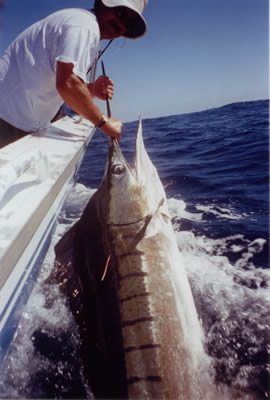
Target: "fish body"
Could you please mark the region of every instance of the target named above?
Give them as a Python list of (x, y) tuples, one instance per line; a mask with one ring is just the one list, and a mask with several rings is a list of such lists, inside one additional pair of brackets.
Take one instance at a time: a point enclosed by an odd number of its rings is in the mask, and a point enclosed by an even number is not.
[(81, 218), (56, 246), (56, 265), (58, 272), (58, 280), (69, 299), (73, 313), (79, 324), (82, 341), (82, 353), (85, 363), (85, 371), (95, 396), (105, 398), (172, 399), (201, 399), (197, 376), (197, 355), (203, 351), (202, 342), (202, 334), (191, 291), (170, 219), (165, 192), (156, 170), (145, 149), (142, 136), (142, 126), (140, 120), (137, 135), (134, 168), (130, 167), (120, 149), (117, 141), (110, 139), (105, 173), (100, 187), (90, 200)]

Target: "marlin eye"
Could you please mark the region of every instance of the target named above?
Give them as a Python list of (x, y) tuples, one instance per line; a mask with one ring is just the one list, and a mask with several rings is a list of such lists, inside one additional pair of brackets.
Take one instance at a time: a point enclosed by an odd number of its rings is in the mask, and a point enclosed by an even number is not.
[(116, 175), (120, 175), (121, 174), (125, 171), (125, 167), (121, 164), (117, 164), (113, 166), (112, 169), (112, 173)]

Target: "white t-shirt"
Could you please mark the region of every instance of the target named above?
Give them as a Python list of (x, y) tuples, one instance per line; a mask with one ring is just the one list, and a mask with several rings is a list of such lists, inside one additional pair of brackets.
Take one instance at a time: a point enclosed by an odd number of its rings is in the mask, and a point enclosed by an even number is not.
[(56, 67), (57, 61), (65, 62), (74, 64), (73, 72), (87, 83), (87, 72), (97, 56), (100, 42), (100, 30), (95, 16), (92, 12), (80, 9), (66, 9), (54, 13), (42, 20), (34, 24), (21, 33), (0, 58), (0, 117), (14, 126), (28, 132), (37, 130), (48, 126), (50, 122), (62, 104), (63, 100), (56, 89)]

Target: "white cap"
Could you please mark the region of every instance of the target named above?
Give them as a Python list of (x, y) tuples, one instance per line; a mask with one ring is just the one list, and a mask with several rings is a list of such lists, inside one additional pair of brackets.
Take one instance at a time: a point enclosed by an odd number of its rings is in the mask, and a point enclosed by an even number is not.
[(123, 36), (131, 39), (135, 39), (144, 35), (146, 31), (147, 27), (146, 22), (143, 16), (142, 15), (143, 10), (144, 10), (148, 3), (148, 0), (101, 0), (103, 4), (107, 7), (126, 7), (132, 10), (137, 14), (138, 18), (134, 19), (129, 27), (129, 31), (124, 35)]

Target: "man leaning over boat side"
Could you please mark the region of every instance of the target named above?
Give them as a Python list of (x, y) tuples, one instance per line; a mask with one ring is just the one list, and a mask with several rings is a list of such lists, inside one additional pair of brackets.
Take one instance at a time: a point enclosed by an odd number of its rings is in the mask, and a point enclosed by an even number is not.
[(60, 10), (30, 26), (15, 39), (0, 58), (0, 148), (30, 133), (47, 127), (61, 105), (65, 103), (73, 110), (100, 128), (105, 135), (120, 139), (123, 124), (121, 120), (112, 118), (106, 118), (93, 100), (95, 98), (105, 100), (107, 95), (111, 100), (114, 90), (114, 85), (112, 80), (105, 76), (100, 76), (95, 82), (88, 84), (87, 79), (87, 72), (98, 56), (100, 40), (113, 39), (121, 36), (132, 39), (140, 38), (146, 31), (146, 24), (142, 14), (148, 0), (95, 0), (94, 9), (90, 11), (76, 8)]

